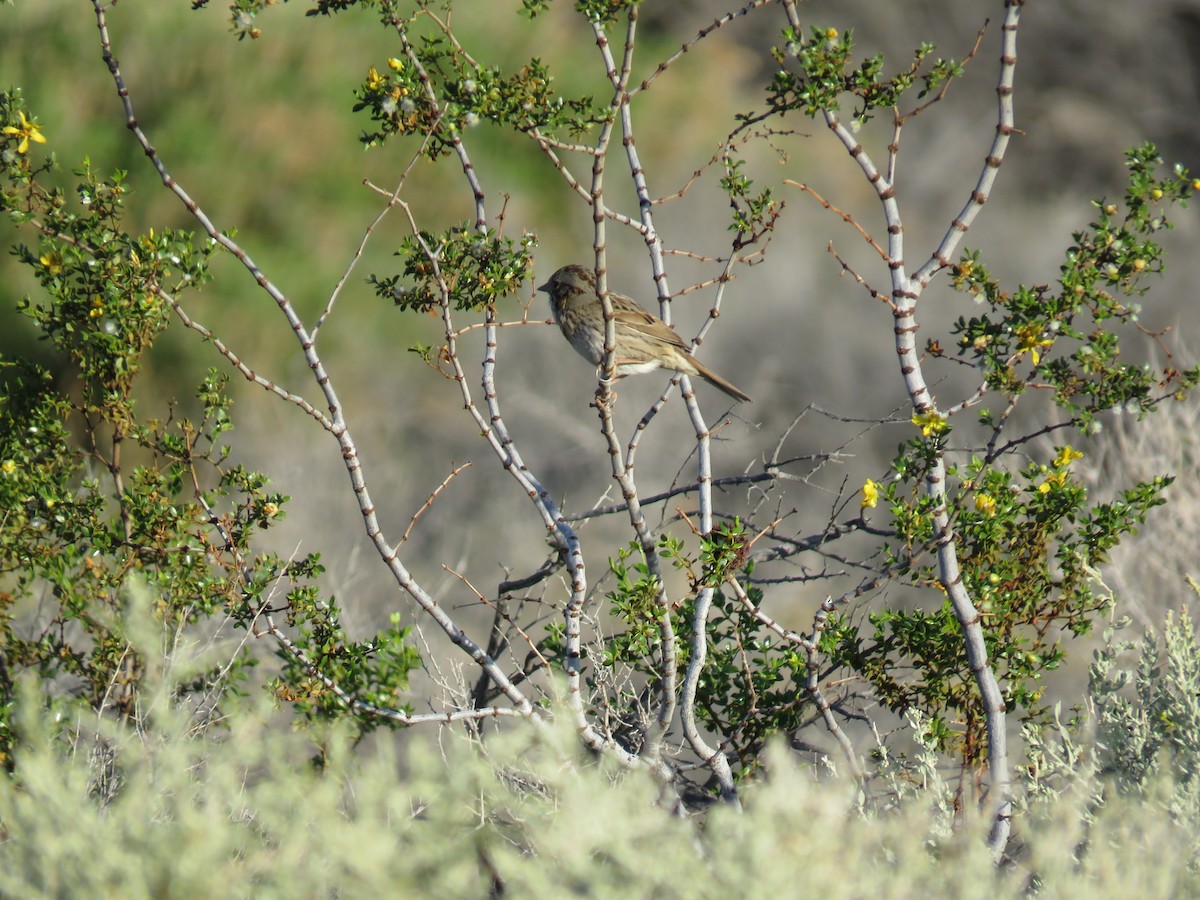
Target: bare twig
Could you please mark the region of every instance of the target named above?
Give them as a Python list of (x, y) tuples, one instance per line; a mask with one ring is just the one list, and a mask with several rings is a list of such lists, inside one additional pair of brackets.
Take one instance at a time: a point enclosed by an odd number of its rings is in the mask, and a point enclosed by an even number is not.
[(888, 255), (884, 249), (859, 223), (852, 215), (837, 207), (820, 195), (817, 191), (807, 184), (785, 178), (783, 183), (793, 186), (810, 195), (827, 210), (831, 211), (848, 224), (852, 226), (877, 253), (884, 262), (888, 262)]
[(408, 526), (398, 542), (397, 548), (408, 540), (419, 518), (430, 508), (437, 497), (448, 485), (452, 479), (472, 464), (468, 462), (454, 468), (432, 492), (424, 503), (413, 515)]

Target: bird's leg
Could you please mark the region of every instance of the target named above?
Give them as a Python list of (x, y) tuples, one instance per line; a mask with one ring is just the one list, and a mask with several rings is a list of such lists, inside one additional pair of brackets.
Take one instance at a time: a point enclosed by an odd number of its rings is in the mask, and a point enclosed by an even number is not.
[(606, 374), (603, 365), (597, 366), (597, 370), (598, 384), (596, 392), (597, 403), (591, 405), (596, 406), (602, 394), (607, 392), (610, 398), (610, 403), (618, 397), (617, 393), (612, 387), (614, 383), (622, 378), (622, 375), (616, 374), (619, 361), (614, 363), (614, 376), (611, 380), (605, 377)]

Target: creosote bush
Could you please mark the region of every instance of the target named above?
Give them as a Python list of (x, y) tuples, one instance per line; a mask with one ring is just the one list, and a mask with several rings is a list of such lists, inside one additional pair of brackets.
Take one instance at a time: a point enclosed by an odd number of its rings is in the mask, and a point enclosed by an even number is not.
[[(1079, 749), (1046, 682), (1116, 603), (1097, 576), (1113, 549), (1165, 502), (1172, 473), (1114, 486), (1109, 500), (1094, 500), (1076, 467), (1110, 411), (1145, 417), (1189, 398), (1200, 377), (1144, 319), (1150, 279), (1164, 272), (1162, 237), (1200, 182), (1146, 143), (1127, 151), (1124, 195), (1083, 203), (1053, 284), (1002, 284), (991, 249), (963, 243), (994, 191), (1013, 135), (1020, 1), (997, 2), (998, 25), (955, 60), (923, 43), (902, 63), (857, 55), (853, 29), (806, 21), (795, 0), (748, 3), (663, 52), (640, 33), (638, 1), (523, 2), (524, 27), (549, 36), (566, 21), (593, 61), (564, 77), (540, 57), (515, 62), (471, 32), (484, 18), (480, 3), (316, 0), (306, 14), (330, 19), (362, 13), (382, 27), (394, 55), (355, 60), (361, 144), (400, 159), (392, 185), (367, 184), (381, 205), (320, 311), (303, 311), (288, 293), (296, 273), (264, 271), (231, 223), (216, 222), (159, 153), (116, 49), (137, 22), (94, 0), (100, 54), (147, 172), (176, 196), (189, 227), (127, 227), (131, 172), (100, 173), (87, 158), (63, 175), (52, 133), (17, 88), (0, 94), (0, 209), (21, 235), (11, 250), (38, 290), (13, 302), (57, 353), (58, 373), (23, 358), (0, 358), (0, 756), (0, 816), (11, 892), (244, 893), (371, 894), (402, 881), (436, 894), (637, 892), (710, 895), (793, 890), (800, 870), (810, 891), (851, 894), (898, 862), (904, 891), (965, 896), (1076, 889), (1106, 877), (1134, 878), (1087, 848), (1109, 842), (1132, 854), (1131, 821), (1174, 848), (1195, 820), (1194, 638), (1187, 619), (1167, 623), (1165, 682), (1148, 643), (1129, 698), (1111, 639), (1092, 670), (1096, 749)], [(792, 433), (805, 418), (862, 425), (856, 410), (832, 412), (763, 383), (755, 406), (720, 414), (685, 375), (669, 377), (626, 437), (614, 383), (621, 356), (609, 287), (620, 232), (641, 246), (664, 322), (683, 298), (705, 296), (705, 324), (684, 336), (696, 354), (721, 321), (755, 314), (735, 280), (757, 266), (786, 267), (777, 226), (798, 207), (824, 212), (867, 247), (868, 266), (829, 247), (850, 291), (886, 309), (901, 416), (875, 417), (847, 444), (800, 453)], [(323, 338), (331, 322), (354, 321), (364, 293), (406, 321), (437, 321), (437, 341), (407, 347), (428, 365), (397, 396), (422, 396), (478, 439), (479, 503), (501, 497), (505, 524), (530, 521), (545, 537), (492, 559), (490, 524), (465, 515), (454, 529), (486, 537), (436, 590), (406, 542), (467, 466), (457, 464), (397, 534), (390, 486), (373, 476), (342, 377), (347, 367), (379, 370), (380, 360), (335, 358)], [(514, 203), (508, 165), (533, 172), (566, 220), (585, 222), (607, 337), (590, 410), (600, 427), (589, 458), (608, 459), (619, 502), (590, 504), (544, 478), (522, 450), (564, 437), (529, 428), (505, 379), (510, 335), (539, 323), (520, 302), (549, 256), (538, 240), (557, 231)], [(265, 547), (293, 500), (241, 460), (228, 385), (235, 374), (326, 442), (361, 516), (363, 542), (394, 591), (376, 626), (354, 635), (316, 551), (285, 557)], [(935, 126), (953, 83), (978, 73), (984, 48), (997, 59), (995, 127), (979, 138), (985, 161), (934, 244), (904, 243), (912, 212), (900, 163), (903, 129)], [(731, 106), (710, 111), (725, 133), (717, 150), (680, 147), (645, 125), (685, 55), (702, 54), (745, 17), (774, 17), (770, 75)], [(221, 260), (247, 295), (279, 318), (253, 338), (205, 326), (202, 296)], [(790, 156), (820, 136), (847, 153), (873, 204), (842, 211)], [(147, 357), (169, 328), (206, 356), (175, 400), (153, 407), (140, 392)], [(351, 752), (378, 729), (444, 728), (445, 759), (404, 741), (408, 773), (396, 776), (396, 743)], [(278, 336), (313, 381), (300, 389), (267, 377), (257, 345)], [(267, 36), (269, 0), (237, 0), (227, 10), (237, 38)], [(898, 437), (892, 457), (828, 480), (879, 429)], [(682, 449), (651, 444), (678, 392), (691, 433)], [(1023, 726), (1030, 787), (1015, 794), (1008, 743), (1013, 717)], [(390, 265), (358, 271), (366, 245), (384, 242), (384, 217), (401, 229)], [(935, 284), (976, 307), (940, 321), (923, 301)], [(428, 212), (422, 177), (448, 168), (461, 186)], [(796, 337), (763, 327), (758, 354), (793, 356)], [(658, 184), (664, 158), (697, 158), (685, 184)], [(666, 491), (646, 484), (649, 454), (682, 472)], [(286, 737), (259, 702), (264, 693), (304, 728)], [(1160, 364), (1128, 363), (1130, 340), (1155, 342)], [(56, 863), (38, 869), (21, 852), (45, 840)], [(689, 233), (658, 213), (669, 202), (699, 224)], [(767, 611), (819, 597), (804, 621)], [(1191, 848), (1160, 878), (1192, 879)], [(90, 869), (84, 851), (104, 843), (120, 850)], [(1156, 771), (1164, 747), (1173, 750), (1177, 782)], [(1150, 796), (1167, 796), (1168, 821), (1152, 823)], [(734, 422), (791, 421), (770, 436)], [(1068, 761), (1103, 760), (1072, 779)], [(604, 520), (621, 538), (582, 526)]]

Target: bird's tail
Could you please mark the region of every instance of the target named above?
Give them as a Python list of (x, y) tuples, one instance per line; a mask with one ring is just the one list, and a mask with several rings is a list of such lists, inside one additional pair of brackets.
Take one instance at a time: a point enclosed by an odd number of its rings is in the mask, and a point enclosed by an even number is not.
[(753, 402), (751, 397), (732, 384), (715, 373), (693, 358), (694, 363), (698, 374), (707, 381), (731, 397), (744, 402)]

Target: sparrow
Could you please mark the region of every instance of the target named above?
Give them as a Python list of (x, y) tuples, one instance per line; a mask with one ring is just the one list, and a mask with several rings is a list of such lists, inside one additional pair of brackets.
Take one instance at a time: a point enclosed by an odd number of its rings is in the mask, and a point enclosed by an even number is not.
[[(615, 332), (615, 365), (617, 378), (664, 369), (702, 378), (736, 400), (752, 402), (749, 396), (705, 366), (693, 356), (687, 343), (669, 326), (629, 297), (609, 291), (608, 295), (613, 312)], [(568, 265), (559, 269), (537, 290), (548, 294), (553, 318), (570, 344), (593, 365), (600, 366), (604, 358), (604, 316), (594, 271), (580, 265)]]

